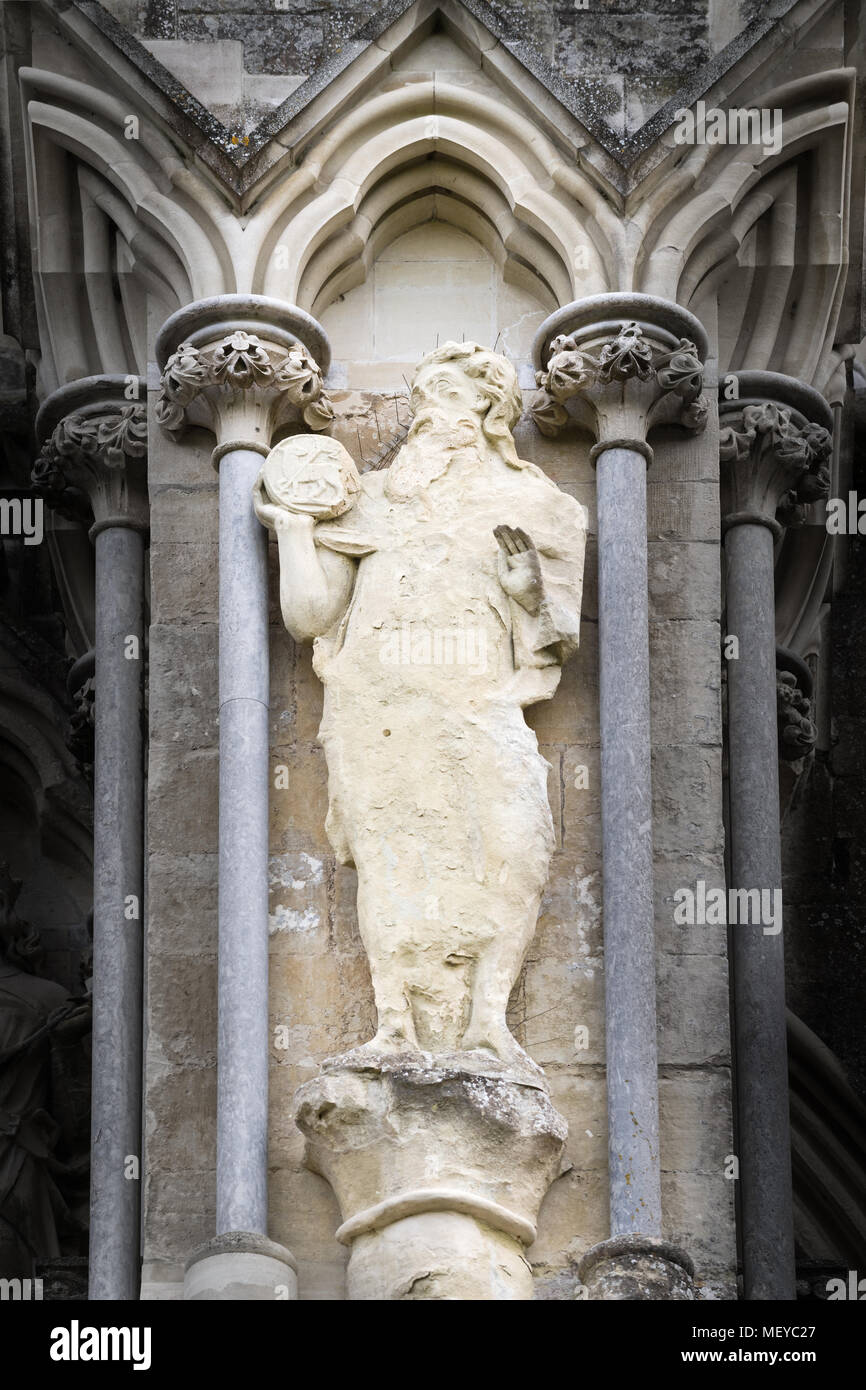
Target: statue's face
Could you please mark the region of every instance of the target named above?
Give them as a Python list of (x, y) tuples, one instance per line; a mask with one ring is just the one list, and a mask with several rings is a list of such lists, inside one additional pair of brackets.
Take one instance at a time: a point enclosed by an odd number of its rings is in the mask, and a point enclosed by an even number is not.
[(484, 397), (479, 393), (475, 384), (458, 366), (451, 364), (431, 364), (420, 369), (416, 375), (413, 383), (412, 402), (415, 409), (429, 401), (434, 401), (438, 404), (480, 413), (485, 403)]

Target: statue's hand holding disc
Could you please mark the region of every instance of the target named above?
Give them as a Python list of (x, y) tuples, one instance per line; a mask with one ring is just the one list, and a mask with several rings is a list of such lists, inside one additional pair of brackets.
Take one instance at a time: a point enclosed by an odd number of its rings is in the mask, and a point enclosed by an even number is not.
[(360, 479), (353, 460), (342, 444), (328, 436), (296, 435), (283, 440), (272, 449), (266, 458), (254, 490), (254, 508), (263, 525), (273, 528), (285, 513), (308, 517), (315, 521), (330, 520), (343, 514), (352, 506), (360, 488)]

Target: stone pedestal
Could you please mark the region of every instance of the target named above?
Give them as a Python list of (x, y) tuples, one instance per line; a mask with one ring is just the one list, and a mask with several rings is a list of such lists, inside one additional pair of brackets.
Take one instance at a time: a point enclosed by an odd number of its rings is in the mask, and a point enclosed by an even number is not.
[(353, 1249), (347, 1274), (350, 1300), (531, 1300), (533, 1275), (523, 1252), (534, 1239), (539, 1206), (558, 1169), (567, 1126), (551, 1103), (542, 1076), (534, 1070), (520, 1073), (474, 1057), (472, 1053), (376, 1055), (361, 1050), (327, 1062), (321, 1075), (301, 1086), (296, 1098), (296, 1121), (307, 1139), (306, 1165), (326, 1178), (338, 1196), (343, 1220), (336, 1237)]

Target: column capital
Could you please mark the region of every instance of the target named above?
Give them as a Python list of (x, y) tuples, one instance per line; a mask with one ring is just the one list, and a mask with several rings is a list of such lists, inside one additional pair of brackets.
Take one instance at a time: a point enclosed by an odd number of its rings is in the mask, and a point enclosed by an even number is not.
[(51, 506), (77, 513), (83, 494), (89, 501), (94, 517), (91, 540), (106, 527), (119, 526), (145, 531), (148, 527), (147, 470), (147, 428), (146, 407), (138, 401), (145, 396), (146, 382), (135, 376), (92, 376), (61, 387), (46, 398), (37, 415), (36, 433), (43, 447), (32, 468), (32, 483)]
[(529, 410), (541, 432), (552, 437), (572, 421), (585, 427), (597, 438), (591, 457), (611, 448), (632, 449), (653, 461), (646, 434), (656, 424), (675, 423), (697, 434), (705, 428), (708, 404), (702, 393), (707, 340), (703, 327), (691, 313), (672, 302), (641, 294), (604, 294), (577, 301), (556, 311), (540, 327), (534, 346), (539, 392)]
[(736, 372), (737, 398), (719, 400), (722, 513), (722, 532), (740, 524), (766, 525), (779, 538), (785, 526), (805, 519), (805, 507), (829, 494), (833, 415), (829, 404), (819, 392), (799, 380), (772, 371)]
[(315, 431), (327, 430), (333, 419), (333, 408), (322, 381), (331, 357), (327, 337), (317, 321), (294, 305), (257, 295), (226, 295), (190, 304), (171, 316), (159, 331), (156, 344), (157, 361), (162, 373), (156, 408), (157, 422), (170, 431), (179, 432), (187, 423), (202, 425), (216, 434), (215, 464), (231, 449), (247, 449), (267, 455), (277, 428), (298, 421)]

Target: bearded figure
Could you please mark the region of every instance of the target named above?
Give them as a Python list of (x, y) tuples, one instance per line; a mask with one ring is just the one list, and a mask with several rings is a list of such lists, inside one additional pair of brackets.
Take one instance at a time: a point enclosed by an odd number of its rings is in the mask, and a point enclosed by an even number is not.
[(512, 432), (523, 408), (515, 371), (508, 360), (469, 342), (446, 344), (422, 359), (411, 388), (412, 424), (405, 444), (389, 468), (359, 475), (348, 453), (334, 439), (297, 435), (278, 444), (265, 462), (253, 499), (257, 516), (278, 534), (282, 620), (297, 642), (314, 642), (314, 667), (325, 687), (321, 738), (329, 771), (328, 834), (340, 862), (357, 867), (359, 927), (372, 972), (379, 1031), (366, 1047), (371, 1053), (478, 1051), (483, 1059), (526, 1070), (528, 1060), (506, 1026), (507, 1003), (535, 929), (555, 837), (547, 791), (548, 766), (522, 713), (527, 706), (554, 696), (564, 661), (577, 649), (587, 511), (532, 464), (517, 458)]

